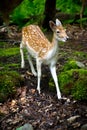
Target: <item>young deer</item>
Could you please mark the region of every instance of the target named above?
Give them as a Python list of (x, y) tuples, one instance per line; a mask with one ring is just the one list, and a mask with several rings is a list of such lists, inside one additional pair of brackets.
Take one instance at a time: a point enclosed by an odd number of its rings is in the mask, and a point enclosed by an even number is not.
[[(22, 33), (22, 41), (20, 45), (21, 62), (21, 68), (23, 68), (25, 64), (24, 61), (23, 48), (25, 47), (27, 49), (28, 53), (28, 59), (30, 66), (31, 70), (35, 77), (37, 75), (38, 78), (37, 89), (40, 94), (40, 88), (41, 72), (41, 64), (44, 63), (42, 64), (47, 64), (49, 66), (52, 76), (54, 80), (57, 92), (57, 96), (59, 100), (61, 97), (61, 93), (59, 89), (58, 81), (56, 71), (56, 65), (58, 57), (58, 41), (62, 41), (64, 42), (66, 41), (68, 37), (61, 23), (57, 18), (56, 20), (56, 24), (52, 21), (49, 22), (50, 28), (51, 28), (53, 32), (53, 37), (52, 42), (51, 44), (48, 40), (37, 25), (30, 25), (23, 28)], [(32, 61), (32, 57), (36, 59), (37, 74), (36, 72), (33, 65)]]

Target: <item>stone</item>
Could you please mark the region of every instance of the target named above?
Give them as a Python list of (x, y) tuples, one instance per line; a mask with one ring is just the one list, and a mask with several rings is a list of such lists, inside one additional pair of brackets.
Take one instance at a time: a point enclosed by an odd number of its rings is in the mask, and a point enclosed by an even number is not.
[(87, 130), (87, 124), (83, 124), (85, 125), (82, 125), (81, 130)]

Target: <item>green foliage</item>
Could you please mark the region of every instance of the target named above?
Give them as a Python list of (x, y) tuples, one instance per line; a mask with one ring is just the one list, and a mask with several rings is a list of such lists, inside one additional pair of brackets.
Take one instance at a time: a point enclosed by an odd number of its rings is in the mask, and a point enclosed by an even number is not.
[(38, 20), (40, 16), (38, 15), (42, 15), (44, 10), (44, 6), (45, 0), (42, 1), (38, 0), (32, 0), (34, 1), (30, 0), (24, 0), (14, 11), (11, 17), (12, 17), (12, 20), (20, 26), (22, 26), (26, 23), (23, 22), (24, 19), (29, 19), (29, 21), (30, 23), (36, 20), (35, 18), (36, 15), (38, 17), (36, 17)]
[[(25, 25), (26, 23), (27, 22), (29, 23), (27, 24), (34, 23), (41, 23), (42, 19), (43, 21), (44, 16), (45, 2), (47, 0), (41, 0), (43, 1), (39, 0), (23, 0), (23, 2), (15, 9), (11, 15), (11, 17), (12, 21), (19, 25), (21, 27)], [(68, 1), (62, 0), (57, 0), (56, 3), (56, 7), (60, 9), (62, 13), (63, 12), (67, 14), (71, 14), (70, 19), (69, 19), (63, 22), (67, 23), (67, 22), (69, 23), (73, 23), (75, 19), (75, 14), (79, 14), (81, 9), (82, 5), (80, 0), (66, 0)], [(81, 21), (85, 23), (87, 22), (87, 19), (85, 18), (81, 18), (83, 19), (77, 19), (77, 21), (75, 22), (81, 23)], [(87, 15), (87, 9), (85, 9), (84, 14), (85, 15)]]
[(70, 13), (74, 14), (72, 13), (79, 13), (81, 8), (81, 4), (80, 0), (66, 0), (68, 1), (62, 0), (57, 0), (57, 8), (61, 9), (62, 12), (70, 14)]
[[(83, 22), (85, 26), (86, 24), (87, 26), (87, 18), (85, 17), (86, 18), (83, 17), (82, 19), (78, 18), (78, 19), (75, 18), (75, 14), (76, 14), (80, 15), (81, 7), (82, 9), (82, 4), (80, 0), (66, 0), (68, 1), (62, 0), (57, 0), (57, 9), (58, 7), (61, 11), (62, 12), (66, 13), (67, 14), (71, 14), (72, 17), (67, 20), (63, 21), (66, 23), (73, 23), (74, 21), (78, 23), (79, 23)], [(86, 7), (83, 13), (83, 15), (85, 15), (86, 17), (87, 13), (87, 9)]]
[(1, 71), (0, 74), (0, 102), (2, 102), (8, 98), (10, 96), (11, 97), (12, 95), (13, 97), (16, 92), (16, 87), (21, 86), (22, 81), (23, 83), (23, 78), (19, 75), (21, 74), (19, 74), (15, 71)]

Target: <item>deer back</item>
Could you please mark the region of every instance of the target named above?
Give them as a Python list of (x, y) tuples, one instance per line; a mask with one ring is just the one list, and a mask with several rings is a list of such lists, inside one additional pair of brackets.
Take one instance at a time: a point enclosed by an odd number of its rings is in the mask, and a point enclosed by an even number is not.
[(52, 45), (51, 44), (45, 36), (41, 30), (37, 25), (30, 25), (25, 27), (24, 27), (22, 31), (22, 40), (25, 45), (27, 45), (27, 47), (33, 51), (34, 51), (34, 53), (38, 54), (39, 57), (42, 57), (48, 52)]

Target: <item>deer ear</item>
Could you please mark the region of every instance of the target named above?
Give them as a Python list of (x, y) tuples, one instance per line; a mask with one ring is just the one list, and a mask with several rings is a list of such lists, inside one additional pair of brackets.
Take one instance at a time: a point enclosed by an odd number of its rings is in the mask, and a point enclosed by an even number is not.
[(54, 31), (55, 29), (56, 25), (53, 21), (49, 21), (50, 28)]
[(60, 26), (61, 24), (60, 20), (56, 19), (56, 26)]

